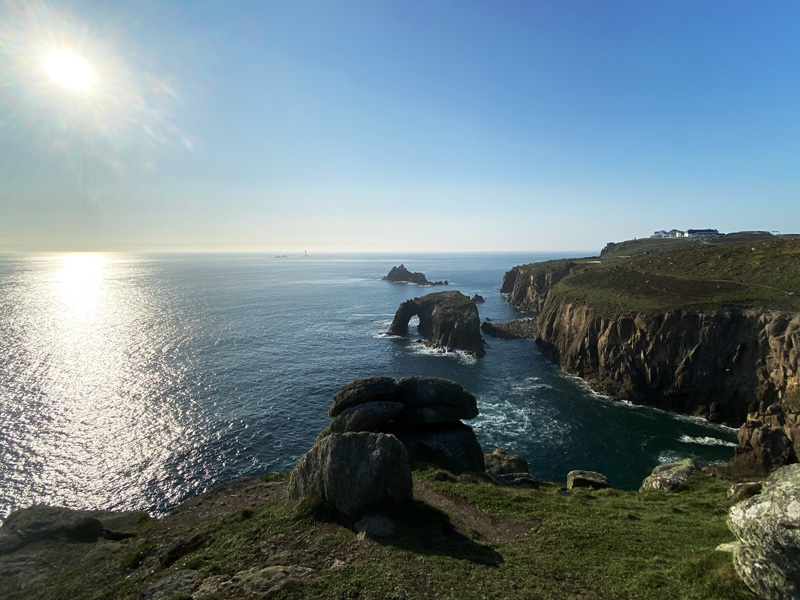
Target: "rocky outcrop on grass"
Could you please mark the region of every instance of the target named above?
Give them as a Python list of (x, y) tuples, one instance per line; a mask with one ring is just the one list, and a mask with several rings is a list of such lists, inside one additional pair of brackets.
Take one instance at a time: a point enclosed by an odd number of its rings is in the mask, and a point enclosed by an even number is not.
[(378, 503), (390, 501), (400, 502), (410, 500), (412, 496), (412, 482), (407, 451), (401, 442), (392, 435), (366, 432), (332, 433), (319, 440), (301, 459), (293, 471), (289, 483), (288, 492), (291, 499), (299, 500), (307, 496), (317, 496), (327, 501), (343, 513), (352, 517), (368, 507)]
[(607, 477), (599, 473), (593, 471), (579, 470), (573, 470), (568, 473), (566, 484), (567, 489), (583, 488), (602, 489), (610, 487)]
[(733, 506), (729, 513), (728, 526), (738, 539), (733, 556), (736, 572), (751, 590), (766, 600), (780, 600), (800, 597), (800, 465), (790, 465), (776, 470), (765, 482), (761, 493)]
[(428, 346), (449, 351), (458, 349), (477, 356), (485, 355), (483, 338), (481, 336), (479, 315), (477, 307), (474, 301), (457, 291), (435, 293), (405, 301), (399, 307), (388, 331), (388, 335), (407, 336), (409, 320), (414, 316), (419, 316), (418, 331)]
[(652, 491), (671, 491), (675, 490), (686, 483), (691, 475), (696, 469), (694, 461), (690, 458), (675, 462), (661, 465), (654, 468), (650, 475), (644, 479), (639, 491), (641, 492)]
[(475, 418), (479, 412), (475, 398), (455, 382), (443, 379), (426, 377), (408, 377), (397, 379), (389, 377), (372, 377), (347, 383), (335, 395), (328, 414), (332, 417), (330, 425), (320, 433), (318, 440), (335, 433), (362, 431), (393, 434), (407, 447), (411, 461), (432, 462), (455, 473), (484, 470), (483, 452), (472, 429), (460, 421)]
[(383, 279), (387, 281), (396, 282), (405, 282), (420, 285), (432, 286), (447, 285), (448, 281), (438, 281), (434, 282), (428, 281), (425, 275), (420, 272), (410, 272), (402, 263), (401, 265), (393, 267), (387, 275)]

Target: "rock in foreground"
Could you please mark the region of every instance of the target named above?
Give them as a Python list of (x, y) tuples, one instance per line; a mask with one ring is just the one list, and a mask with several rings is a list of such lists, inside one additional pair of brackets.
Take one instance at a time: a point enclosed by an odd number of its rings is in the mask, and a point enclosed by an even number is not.
[(288, 489), (289, 497), (296, 500), (309, 495), (316, 495), (331, 503), (344, 514), (354, 516), (367, 507), (383, 501), (409, 501), (412, 497), (412, 482), (407, 450), (395, 436), (368, 432), (331, 434), (319, 440), (300, 460), (292, 473)]
[(484, 470), (483, 452), (472, 429), (462, 423), (462, 419), (472, 419), (478, 415), (477, 399), (455, 382), (440, 378), (422, 377), (407, 377), (396, 379), (389, 377), (371, 377), (350, 382), (337, 391), (328, 412), (332, 419), (330, 425), (320, 433), (318, 440), (334, 433), (361, 431), (393, 434), (405, 445), (411, 461), (432, 462), (455, 473)]
[(737, 573), (751, 590), (766, 600), (778, 600), (800, 597), (800, 465), (795, 464), (778, 469), (765, 481), (762, 493), (733, 506), (729, 513), (728, 525), (739, 541), (734, 550), (734, 565)]
[(483, 338), (481, 336), (479, 315), (477, 307), (474, 301), (457, 291), (435, 293), (405, 301), (400, 306), (387, 333), (390, 335), (407, 336), (409, 320), (414, 316), (419, 316), (418, 330), (428, 346), (449, 351), (459, 349), (477, 356), (485, 355)]
[(688, 458), (677, 462), (660, 465), (654, 468), (651, 474), (643, 482), (640, 488), (639, 492), (652, 491), (670, 491), (674, 490), (687, 482), (689, 477), (696, 467), (692, 459)]

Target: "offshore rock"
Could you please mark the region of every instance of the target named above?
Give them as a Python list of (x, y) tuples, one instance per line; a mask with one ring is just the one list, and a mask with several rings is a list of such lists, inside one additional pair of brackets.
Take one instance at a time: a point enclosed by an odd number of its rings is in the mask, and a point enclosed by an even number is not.
[(309, 495), (316, 495), (331, 503), (341, 512), (351, 517), (356, 515), (364, 508), (383, 501), (406, 501), (412, 499), (412, 482), (408, 453), (402, 443), (395, 436), (378, 433), (362, 432), (358, 433), (333, 433), (319, 440), (300, 460), (291, 474), (288, 488), (289, 498), (297, 500)]
[(673, 491), (687, 482), (690, 476), (695, 469), (695, 464), (691, 458), (688, 458), (683, 460), (671, 463), (660, 465), (654, 468), (652, 472), (643, 482), (640, 488), (639, 492), (652, 491)]
[(800, 597), (800, 464), (780, 468), (765, 481), (763, 492), (732, 507), (729, 512), (728, 525), (739, 541), (734, 550), (734, 566), (737, 573), (750, 589), (765, 600), (774, 600)]
[(449, 291), (435, 293), (405, 301), (400, 306), (387, 333), (391, 335), (408, 336), (408, 323), (413, 316), (419, 316), (418, 330), (427, 345), (449, 351), (459, 349), (477, 356), (485, 355), (483, 340), (481, 336), (478, 310), (474, 301), (457, 291)]
[(413, 283), (419, 285), (427, 285), (431, 286), (442, 285), (447, 285), (447, 282), (438, 281), (434, 282), (430, 282), (422, 272), (410, 272), (402, 263), (399, 267), (397, 266), (393, 267), (387, 275), (382, 279), (393, 282), (404, 282)]

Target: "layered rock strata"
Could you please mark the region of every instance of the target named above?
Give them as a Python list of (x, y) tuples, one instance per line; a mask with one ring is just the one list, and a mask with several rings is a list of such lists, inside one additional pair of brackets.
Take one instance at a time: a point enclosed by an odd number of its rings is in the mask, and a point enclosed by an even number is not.
[(478, 416), (477, 401), (457, 383), (443, 379), (424, 377), (410, 377), (395, 379), (388, 377), (373, 377), (354, 381), (342, 387), (335, 395), (328, 414), (332, 417), (330, 425), (319, 434), (318, 442), (333, 434), (365, 431), (390, 434), (398, 438), (407, 449), (411, 461), (431, 462), (456, 473), (485, 470), (482, 450), (472, 429), (460, 421)]
[(418, 330), (427, 345), (449, 351), (459, 349), (477, 356), (485, 355), (483, 338), (481, 336), (479, 315), (477, 307), (474, 301), (457, 291), (448, 291), (435, 293), (405, 301), (400, 306), (387, 333), (390, 335), (407, 336), (409, 320), (414, 316), (419, 316)]

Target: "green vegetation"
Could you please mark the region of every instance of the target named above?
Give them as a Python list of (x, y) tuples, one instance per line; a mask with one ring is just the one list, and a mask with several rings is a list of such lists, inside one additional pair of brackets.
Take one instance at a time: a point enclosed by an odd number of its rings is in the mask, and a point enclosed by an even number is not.
[(615, 314), (622, 312), (662, 313), (668, 310), (710, 310), (723, 308), (800, 310), (800, 236), (762, 236), (741, 234), (708, 239), (650, 239), (621, 242), (599, 257), (566, 261), (551, 261), (522, 267), (523, 272), (535, 274), (571, 266), (571, 273), (552, 288), (552, 301), (586, 302), (602, 313)]
[[(503, 598), (724, 599), (751, 598), (734, 575), (730, 555), (713, 550), (720, 543), (733, 539), (724, 524), (729, 506), (725, 483), (701, 474), (694, 475), (684, 490), (676, 493), (640, 493), (612, 490), (568, 492), (556, 484), (543, 484), (536, 490), (501, 488), (479, 477), (460, 476), (429, 470), (414, 475), (419, 498), (441, 498), (440, 506), (420, 501), (382, 509), (396, 524), (396, 534), (384, 541), (360, 540), (350, 524), (317, 499), (296, 503), (283, 499), (253, 501), (252, 505), (221, 518), (187, 521), (179, 529), (169, 516), (121, 545), (120, 549), (46, 586), (11, 596), (9, 600), (112, 599), (137, 598), (145, 587), (181, 569), (196, 569), (206, 577), (224, 581), (239, 572), (279, 565), (310, 569), (262, 598)], [(247, 596), (223, 589), (192, 597), (220, 600)]]

